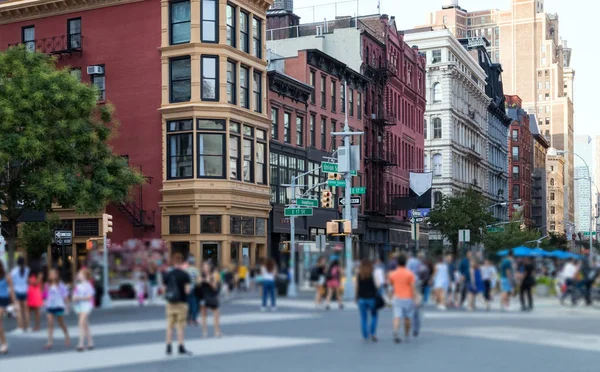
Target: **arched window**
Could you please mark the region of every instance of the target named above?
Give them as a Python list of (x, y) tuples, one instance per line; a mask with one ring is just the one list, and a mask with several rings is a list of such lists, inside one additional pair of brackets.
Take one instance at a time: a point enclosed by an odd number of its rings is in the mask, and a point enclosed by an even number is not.
[(442, 199), (442, 192), (438, 191), (435, 191), (433, 195), (434, 195), (434, 205), (441, 203)]
[(428, 157), (426, 153), (424, 156), (424, 171), (427, 172), (429, 168)]
[(424, 125), (423, 129), (424, 139), (427, 139), (427, 130), (428, 128), (427, 129), (428, 122), (427, 124), (427, 119), (424, 119)]
[(438, 103), (442, 101), (442, 88), (440, 83), (435, 83), (433, 86), (433, 101), (434, 103)]
[(550, 185), (552, 186), (556, 185), (555, 184), (554, 178), (551, 178), (550, 181)]
[(433, 175), (436, 176), (441, 176), (442, 174), (442, 155), (438, 153), (433, 155), (432, 159), (433, 165)]
[(432, 119), (433, 127), (433, 139), (441, 139), (442, 137), (442, 122), (440, 118), (434, 118)]

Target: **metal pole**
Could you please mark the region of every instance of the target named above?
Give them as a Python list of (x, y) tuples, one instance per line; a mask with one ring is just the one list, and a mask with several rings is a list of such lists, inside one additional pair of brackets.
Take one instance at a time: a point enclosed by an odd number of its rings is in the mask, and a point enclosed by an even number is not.
[(109, 292), (109, 284), (108, 255), (107, 236), (105, 232), (103, 235), (103, 287), (102, 308), (109, 308), (112, 306), (110, 297)]
[[(351, 172), (351, 150), (350, 137), (349, 133), (344, 138), (344, 146), (346, 149), (346, 158), (347, 164), (345, 176), (345, 192), (344, 219), (348, 221), (352, 221), (351, 190), (352, 177)], [(345, 235), (346, 265), (346, 278), (344, 290), (344, 299), (349, 300), (353, 300), (355, 296), (353, 277), (353, 267), (352, 234)], [(344, 97), (347, 97), (344, 101), (345, 108), (344, 109), (345, 113), (344, 132), (350, 132), (348, 121), (347, 92), (347, 81), (344, 81)]]
[(66, 282), (70, 282), (69, 278), (67, 278), (67, 262), (66, 264), (67, 258), (65, 245), (61, 238), (60, 243), (62, 262), (62, 272), (63, 280)]
[[(295, 280), (295, 257), (296, 253), (295, 244), (295, 217), (293, 214), (290, 218), (291, 235), (290, 240), (291, 247), (290, 248), (290, 258), (289, 273), (290, 279), (287, 296), (290, 297), (297, 297), (297, 288)], [(296, 177), (292, 176), (291, 179), (291, 197), (294, 201), (296, 199), (296, 195), (295, 191), (296, 187)], [(296, 208), (296, 204), (295, 202), (291, 204), (291, 208)]]
[(590, 226), (589, 230), (590, 234), (589, 241), (589, 260), (590, 268), (593, 264), (593, 237), (592, 232), (595, 230), (592, 225), (593, 225), (593, 190), (592, 179), (589, 167), (586, 163), (589, 178), (590, 186)]

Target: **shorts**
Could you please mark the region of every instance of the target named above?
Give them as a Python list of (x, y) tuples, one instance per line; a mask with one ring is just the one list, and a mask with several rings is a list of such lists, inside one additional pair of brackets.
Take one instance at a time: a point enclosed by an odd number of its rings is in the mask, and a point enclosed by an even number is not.
[(166, 306), (166, 312), (167, 322), (169, 329), (172, 329), (173, 327), (184, 328), (187, 322), (188, 304), (186, 303), (168, 303)]
[(88, 301), (80, 303), (79, 303), (75, 305), (74, 309), (77, 314), (85, 313), (90, 314), (93, 309), (93, 308), (92, 304)]
[(23, 302), (27, 301), (27, 293), (19, 293), (15, 292), (15, 294), (17, 301)]
[(10, 298), (6, 297), (7, 298), (0, 298), (0, 308), (7, 308), (10, 304), (11, 303)]
[(502, 292), (509, 293), (511, 293), (513, 290), (512, 284), (510, 280), (506, 278), (502, 278), (501, 281), (501, 288)]
[(415, 307), (413, 299), (405, 299), (393, 298), (393, 308), (394, 318), (412, 319), (414, 315)]
[(57, 307), (59, 308), (48, 308), (47, 307), (46, 312), (54, 316), (60, 317), (64, 316), (65, 309), (61, 307)]

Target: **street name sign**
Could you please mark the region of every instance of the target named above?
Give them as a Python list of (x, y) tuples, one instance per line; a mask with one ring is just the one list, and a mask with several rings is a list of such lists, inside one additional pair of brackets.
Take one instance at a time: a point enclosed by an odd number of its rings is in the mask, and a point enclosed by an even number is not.
[(296, 198), (296, 203), (298, 206), (313, 207), (318, 207), (318, 200), (314, 199), (302, 198), (298, 198), (297, 200)]
[(346, 185), (346, 181), (344, 180), (328, 180), (328, 186), (333, 187), (345, 187)]
[(366, 187), (352, 187), (351, 190), (351, 194), (358, 194), (358, 195), (362, 194), (366, 194)]
[(505, 228), (503, 227), (489, 227), (488, 229), (487, 227), (487, 232), (492, 233), (500, 232), (504, 232), (505, 230)]
[[(321, 163), (322, 169), (322, 171), (326, 173), (339, 173), (338, 170), (338, 165), (337, 163), (323, 162)], [(352, 171), (350, 172), (352, 176), (356, 176), (357, 175), (357, 171)]]
[(313, 209), (311, 208), (285, 208), (284, 211), (284, 216), (288, 217), (295, 216), (312, 216), (313, 214)]

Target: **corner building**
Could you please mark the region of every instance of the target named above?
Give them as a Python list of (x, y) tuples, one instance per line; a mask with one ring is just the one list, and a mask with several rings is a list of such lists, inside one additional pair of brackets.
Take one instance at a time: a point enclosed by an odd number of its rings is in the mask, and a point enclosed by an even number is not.
[(201, 259), (221, 263), (240, 261), (251, 263), (267, 254), (267, 219), (271, 208), (267, 166), (270, 120), (267, 115), (266, 86), (265, 14), (272, 1), (268, 0), (229, 1), (214, 0), (168, 1), (162, 0), (161, 25), (162, 100), (161, 104), (163, 151), (161, 202), (162, 236), (171, 250), (194, 255)]

